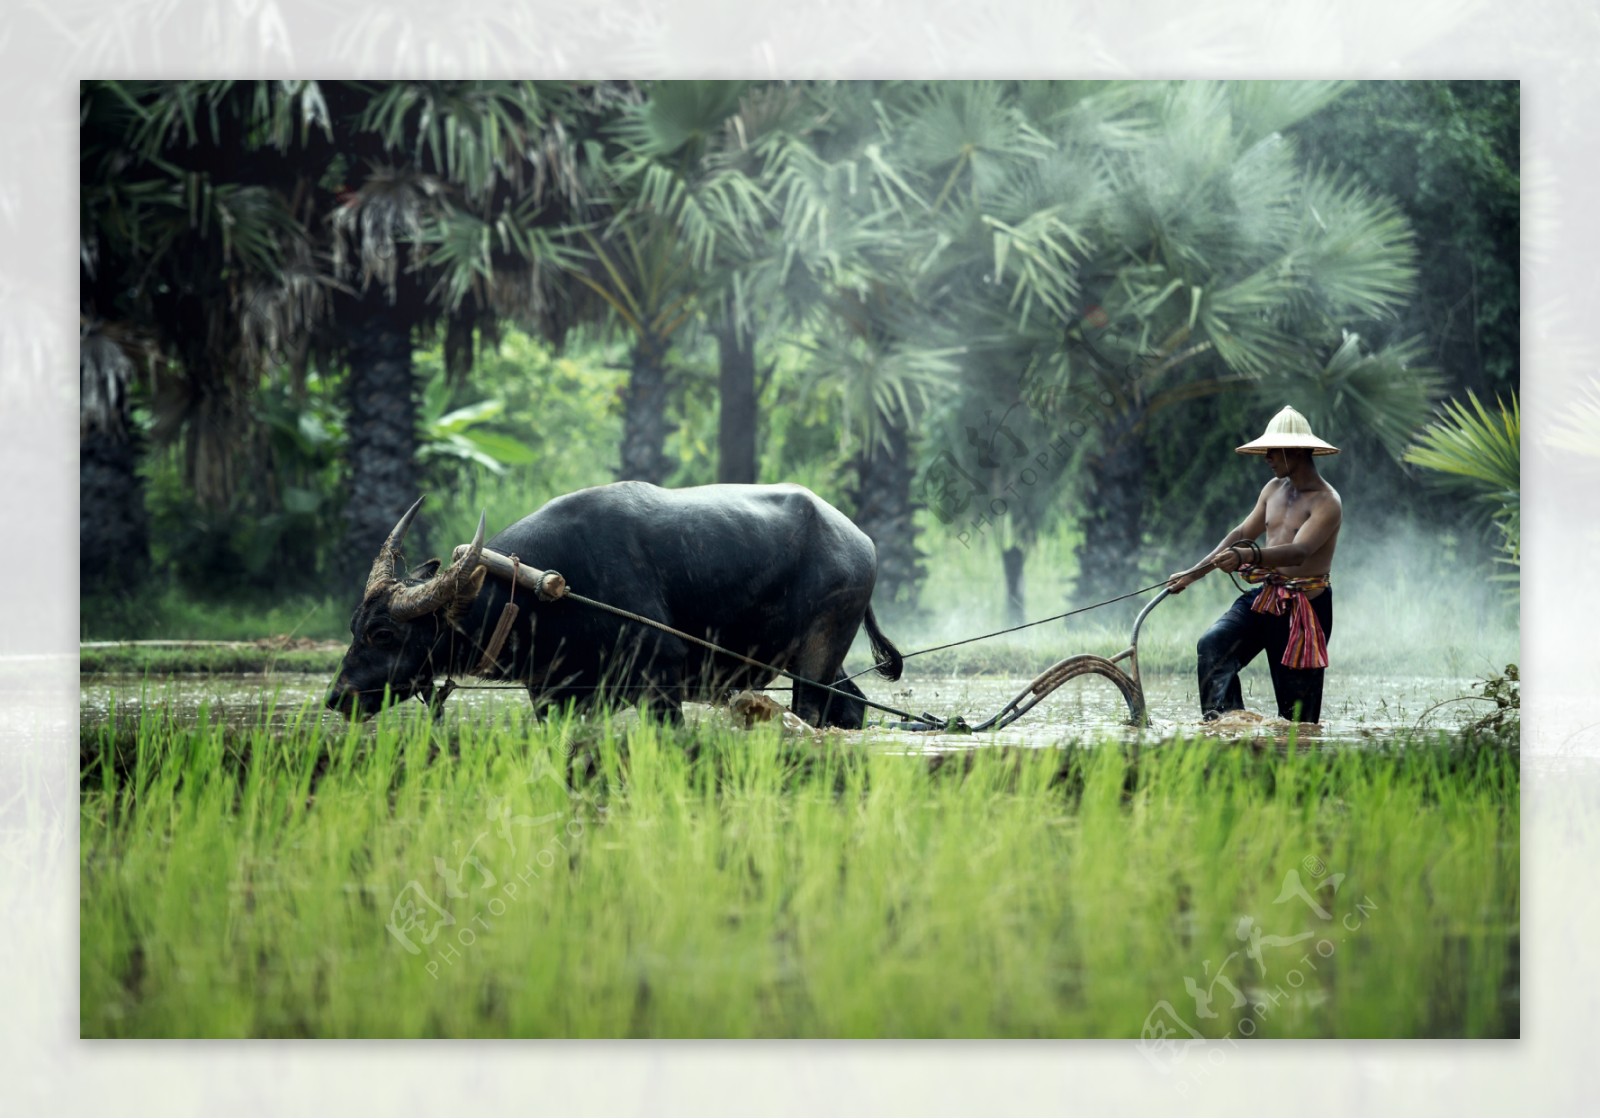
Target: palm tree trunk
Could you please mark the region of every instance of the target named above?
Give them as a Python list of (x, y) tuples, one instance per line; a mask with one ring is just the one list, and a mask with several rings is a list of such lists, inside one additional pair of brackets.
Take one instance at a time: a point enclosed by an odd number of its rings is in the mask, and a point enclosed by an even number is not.
[(1025, 615), (1024, 586), (1024, 567), (1026, 554), (1022, 547), (1014, 544), (1002, 550), (1002, 559), (1006, 589), (1006, 616), (1008, 625), (1019, 625), (1023, 623)]
[(911, 462), (910, 436), (902, 421), (885, 420), (888, 447), (877, 441), (865, 447), (856, 460), (858, 488), (854, 496), (857, 510), (854, 522), (876, 543), (878, 559), (877, 598), (884, 603), (914, 604), (925, 570), (915, 543), (914, 505), (910, 491), (914, 470)]
[[(420, 472), (417, 461), (417, 408), (409, 321), (376, 290), (369, 291), (354, 312), (346, 337), (349, 374), (347, 382), (349, 479), (349, 497), (345, 515), (346, 533), (337, 575), (343, 585), (359, 585), (390, 528), (420, 493)], [(423, 558), (423, 524), (412, 531), (414, 554)]]
[(150, 562), (148, 525), (142, 480), (136, 472), (137, 446), (128, 434), (91, 430), (83, 432), (80, 442), (80, 580), (84, 591), (124, 589), (138, 584), (148, 572)]
[(625, 394), (620, 478), (663, 484), (672, 465), (664, 450), (665, 441), (672, 428), (667, 413), (669, 395), (664, 364), (664, 346), (656, 338), (642, 337), (635, 343), (630, 381)]
[(756, 430), (758, 419), (754, 339), (747, 333), (742, 339), (732, 323), (725, 323), (718, 332), (719, 352), (719, 436), (718, 481), (728, 483), (754, 483), (756, 479)]
[(1143, 516), (1147, 483), (1151, 470), (1151, 454), (1142, 434), (1132, 431), (1132, 417), (1117, 420), (1115, 427), (1102, 433), (1102, 450), (1088, 461), (1086, 505), (1081, 521), (1084, 535), (1076, 550), (1079, 568), (1074, 604), (1083, 606), (1129, 592), (1139, 585), (1144, 539)]

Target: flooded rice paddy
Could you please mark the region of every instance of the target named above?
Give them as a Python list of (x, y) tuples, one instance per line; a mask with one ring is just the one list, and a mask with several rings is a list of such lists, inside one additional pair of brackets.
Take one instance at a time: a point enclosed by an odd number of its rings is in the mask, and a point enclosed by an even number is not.
[[(200, 713), (236, 725), (284, 725), (314, 717), (342, 727), (344, 718), (319, 707), (329, 682), (325, 675), (275, 673), (268, 675), (175, 675), (161, 678), (130, 675), (85, 675), (80, 681), (80, 714), (83, 731), (113, 718), (134, 718), (143, 707), (158, 706), (180, 722), (199, 719)], [(1358, 674), (1329, 669), (1321, 725), (1295, 727), (1296, 735), (1329, 744), (1357, 745), (1411, 732), (1460, 729), (1493, 706), (1473, 698), (1473, 680), (1466, 678)], [(1124, 699), (1107, 679), (1085, 676), (1060, 687), (1019, 720), (998, 731), (974, 735), (903, 731), (873, 725), (860, 736), (871, 744), (914, 752), (969, 749), (986, 744), (1042, 747), (1077, 738), (1137, 737)], [(1248, 714), (1207, 725), (1199, 721), (1193, 677), (1186, 672), (1146, 673), (1143, 684), (1150, 719), (1142, 735), (1157, 739), (1206, 733), (1224, 736), (1285, 736), (1292, 726), (1276, 716), (1270, 682), (1263, 670), (1258, 680), (1246, 672), (1243, 683)], [(944, 677), (911, 673), (893, 685), (865, 688), (870, 699), (912, 712), (961, 717), (974, 724), (988, 718), (1027, 687), (1030, 679), (1017, 676)], [(526, 692), (514, 686), (463, 687), (448, 700), (452, 714), (493, 713), (509, 705), (528, 706)], [(689, 722), (726, 720), (726, 713), (706, 705), (688, 704), (684, 711)], [(422, 704), (412, 701), (402, 707), (407, 718), (426, 718)], [(895, 721), (895, 716), (873, 711), (868, 722)], [(769, 692), (780, 703), (788, 700), (782, 688)]]

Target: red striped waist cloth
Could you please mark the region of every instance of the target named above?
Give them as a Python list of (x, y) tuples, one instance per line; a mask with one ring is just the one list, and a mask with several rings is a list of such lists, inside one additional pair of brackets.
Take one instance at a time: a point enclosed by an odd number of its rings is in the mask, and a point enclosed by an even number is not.
[(1328, 663), (1325, 633), (1306, 592), (1327, 589), (1331, 584), (1328, 574), (1298, 577), (1287, 577), (1272, 569), (1244, 565), (1238, 571), (1249, 584), (1266, 584), (1251, 606), (1254, 612), (1279, 616), (1288, 608), (1290, 622), (1288, 642), (1280, 661), (1283, 666), (1298, 669), (1325, 668)]

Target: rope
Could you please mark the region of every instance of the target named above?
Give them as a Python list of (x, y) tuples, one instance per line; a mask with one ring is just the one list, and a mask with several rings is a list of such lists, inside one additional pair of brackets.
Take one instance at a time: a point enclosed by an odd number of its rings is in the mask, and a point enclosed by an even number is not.
[[(1087, 606), (1077, 608), (1049, 617), (1024, 623), (996, 631), (903, 654), (902, 660), (917, 656), (995, 637), (1065, 618), (1072, 615), (1086, 612), (1166, 586), (1166, 579), (1156, 584)], [(847, 682), (874, 670), (889, 662), (879, 662), (846, 678)]]
[(521, 560), (515, 555), (511, 555), (512, 573), (509, 598), (502, 611), (488, 644), (482, 651), (482, 657), (477, 667), (473, 671), (474, 675), (485, 676), (498, 667), (498, 658), (507, 638), (512, 624), (521, 610), (514, 602)]
[(701, 646), (720, 655), (726, 656), (777, 675), (787, 676), (796, 683), (814, 687), (914, 721), (921, 717), (900, 709), (876, 702), (861, 695), (843, 691), (834, 686), (820, 683), (797, 675), (792, 670), (780, 668), (732, 651), (642, 615), (589, 598), (568, 589), (562, 596), (637, 623), (651, 627), (675, 637)]
[[(858, 693), (846, 692), (837, 687), (799, 676), (789, 669), (781, 668), (735, 652), (646, 616), (611, 605), (575, 592), (555, 572), (544, 572), (541, 581), (554, 577), (558, 583), (548, 599), (569, 598), (579, 603), (652, 628), (679, 639), (698, 645), (715, 653), (780, 676), (787, 676), (796, 684), (803, 684), (898, 716), (915, 724), (938, 719), (925, 713), (920, 716), (870, 699)], [(1166, 580), (1093, 604), (997, 631), (904, 654), (902, 660), (927, 653), (988, 639), (1061, 619), (1128, 599), (1165, 586)], [(514, 596), (520, 560), (511, 556), (511, 578)], [(837, 682), (848, 683), (857, 677), (881, 667), (875, 664)], [(445, 694), (454, 689), (454, 681), (447, 680)], [(502, 616), (502, 628), (509, 628)], [(662, 687), (646, 684), (645, 689)]]

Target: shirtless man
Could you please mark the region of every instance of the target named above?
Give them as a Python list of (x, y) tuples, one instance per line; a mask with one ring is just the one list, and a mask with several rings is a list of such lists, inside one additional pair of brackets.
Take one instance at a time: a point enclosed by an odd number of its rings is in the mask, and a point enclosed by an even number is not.
[[(1279, 715), (1289, 720), (1319, 722), (1328, 633), (1332, 627), (1332, 591), (1328, 581), (1342, 514), (1340, 496), (1317, 472), (1313, 456), (1337, 454), (1339, 450), (1315, 436), (1304, 416), (1287, 406), (1273, 418), (1262, 437), (1235, 449), (1241, 454), (1264, 456), (1274, 476), (1262, 489), (1252, 512), (1223, 538), (1214, 551), (1192, 568), (1169, 576), (1168, 589), (1177, 594), (1213, 569), (1239, 573), (1249, 582), (1264, 585), (1241, 595), (1198, 642), (1198, 682), (1203, 719), (1210, 720), (1223, 713), (1244, 708), (1238, 673), (1263, 650), (1267, 651)], [(1255, 542), (1265, 532), (1265, 547)]]

